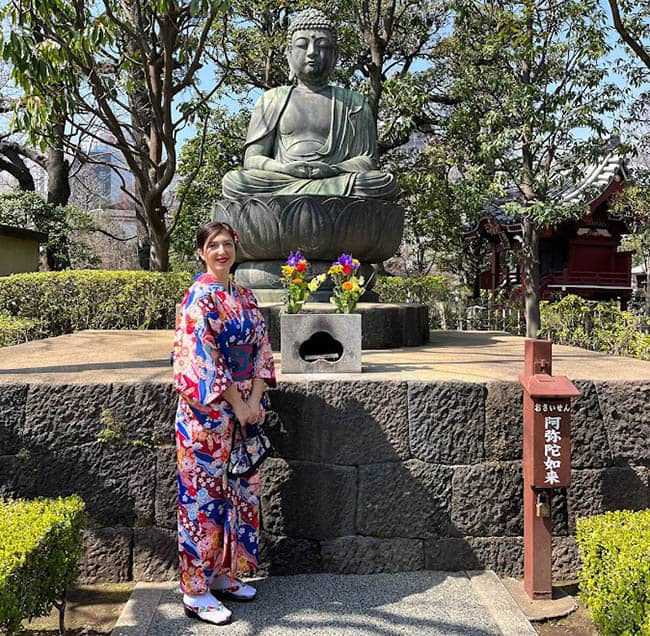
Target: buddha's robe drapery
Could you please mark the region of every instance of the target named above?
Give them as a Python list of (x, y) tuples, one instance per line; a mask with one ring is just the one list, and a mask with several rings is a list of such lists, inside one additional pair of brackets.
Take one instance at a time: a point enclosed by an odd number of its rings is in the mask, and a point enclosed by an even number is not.
[(274, 171), (259, 169), (242, 169), (228, 172), (223, 179), (223, 194), (228, 198), (235, 199), (259, 195), (282, 194), (309, 194), (343, 196), (357, 196), (365, 198), (389, 198), (394, 194), (396, 186), (394, 176), (375, 169), (376, 163), (376, 140), (375, 129), (370, 110), (364, 97), (356, 92), (339, 87), (332, 87), (332, 105), (328, 138), (319, 150), (308, 155), (295, 153), (283, 143), (279, 123), (291, 97), (294, 86), (282, 86), (265, 92), (255, 106), (248, 131), (246, 148), (270, 134), (274, 134), (273, 149), (273, 158), (282, 163), (301, 161), (319, 161), (336, 167), (345, 162), (340, 174), (320, 179), (301, 178)]

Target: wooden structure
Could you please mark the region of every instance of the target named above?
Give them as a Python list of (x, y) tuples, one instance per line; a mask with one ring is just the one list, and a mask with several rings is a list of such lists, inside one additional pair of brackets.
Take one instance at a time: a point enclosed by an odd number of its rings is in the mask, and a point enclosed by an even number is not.
[(4, 225), (0, 225), (0, 276), (9, 274), (38, 271), (39, 265), (39, 245), (47, 241), (47, 234), (31, 230)]
[[(613, 150), (600, 164), (591, 168), (582, 182), (575, 187), (567, 188), (562, 194), (563, 201), (568, 205), (589, 201), (589, 212), (579, 219), (569, 219), (543, 230), (540, 241), (540, 293), (543, 300), (571, 294), (594, 300), (619, 299), (624, 307), (632, 296), (632, 251), (620, 251), (621, 237), (630, 231), (625, 221), (610, 212), (609, 203), (612, 196), (621, 189), (626, 176), (624, 159)], [(487, 243), (490, 264), (488, 269), (480, 272), (475, 290), (508, 291), (522, 283), (522, 265), (519, 257), (522, 231), (521, 225), (505, 214), (496, 203), (488, 209), (475, 227), (464, 236), (474, 241), (476, 251)]]

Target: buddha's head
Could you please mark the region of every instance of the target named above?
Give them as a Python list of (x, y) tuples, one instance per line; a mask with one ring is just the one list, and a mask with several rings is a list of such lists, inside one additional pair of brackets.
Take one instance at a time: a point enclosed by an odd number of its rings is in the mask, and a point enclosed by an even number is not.
[(289, 41), (286, 52), (290, 68), (290, 77), (304, 83), (315, 85), (326, 85), (337, 60), (336, 27), (321, 11), (314, 9), (308, 9), (298, 14), (292, 21), (289, 27), (288, 34)]

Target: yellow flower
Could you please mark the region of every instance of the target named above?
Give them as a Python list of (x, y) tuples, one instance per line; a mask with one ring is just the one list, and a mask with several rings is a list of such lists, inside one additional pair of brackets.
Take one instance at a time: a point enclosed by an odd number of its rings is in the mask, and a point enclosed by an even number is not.
[(289, 277), (293, 274), (295, 268), (291, 266), (286, 265), (282, 265), (281, 268), (282, 274), (288, 278)]
[(360, 265), (360, 261), (357, 259), (353, 259), (353, 265), (359, 266)]
[(340, 274), (344, 273), (341, 265), (332, 265), (328, 271), (328, 274), (333, 275)]

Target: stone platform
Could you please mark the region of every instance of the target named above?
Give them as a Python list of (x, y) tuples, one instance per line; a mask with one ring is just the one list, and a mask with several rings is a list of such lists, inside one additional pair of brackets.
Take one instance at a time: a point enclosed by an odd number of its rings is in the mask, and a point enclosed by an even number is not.
[[(171, 383), (170, 355), (173, 337), (172, 330), (120, 331), (90, 330), (0, 349), (0, 384), (17, 383), (77, 384), (150, 382), (155, 383)], [(483, 383), (496, 381), (515, 382), (523, 370), (524, 339), (501, 332), (477, 331), (431, 331), (429, 344), (415, 347), (362, 351), (363, 373), (342, 375), (326, 374), (282, 376), (280, 354), (274, 353), (279, 382), (303, 383), (331, 379), (341, 382), (378, 381), (434, 382), (439, 381), (454, 381)], [(625, 382), (650, 382), (650, 362), (622, 357), (614, 357), (573, 347), (554, 345), (553, 350), (553, 373), (577, 380)]]
[[(514, 577), (522, 574), (521, 388), (516, 379), (523, 369), (523, 339), (496, 332), (433, 332), (428, 346), (362, 352), (363, 373), (344, 375), (283, 375), (278, 355), (278, 387), (270, 391), (271, 407), (266, 427), (277, 451), (262, 469), (263, 512), (262, 573), (275, 575), (309, 573), (365, 574), (429, 569), (457, 571), (488, 568)], [(176, 577), (174, 416), (177, 404), (169, 363), (171, 331), (110, 332), (89, 331), (0, 349), (0, 496), (54, 496), (77, 492), (85, 499), (90, 520), (82, 568), (85, 581), (168, 580)], [(572, 486), (555, 492), (553, 499), (554, 575), (562, 580), (575, 576), (577, 561), (574, 535), (576, 518), (618, 508), (639, 509), (649, 506), (650, 430), (650, 363), (559, 346), (554, 348), (554, 373), (570, 376), (583, 393), (572, 406)]]
[[(355, 313), (361, 314), (362, 328), (362, 349), (367, 350), (396, 349), (425, 345), (429, 338), (428, 307), (422, 304), (400, 304), (363, 302), (356, 305)], [(260, 302), (260, 308), (267, 324), (272, 350), (280, 350), (280, 317), (283, 304)], [(332, 304), (324, 302), (304, 304), (302, 313), (309, 314), (323, 313), (334, 314), (336, 310)]]

